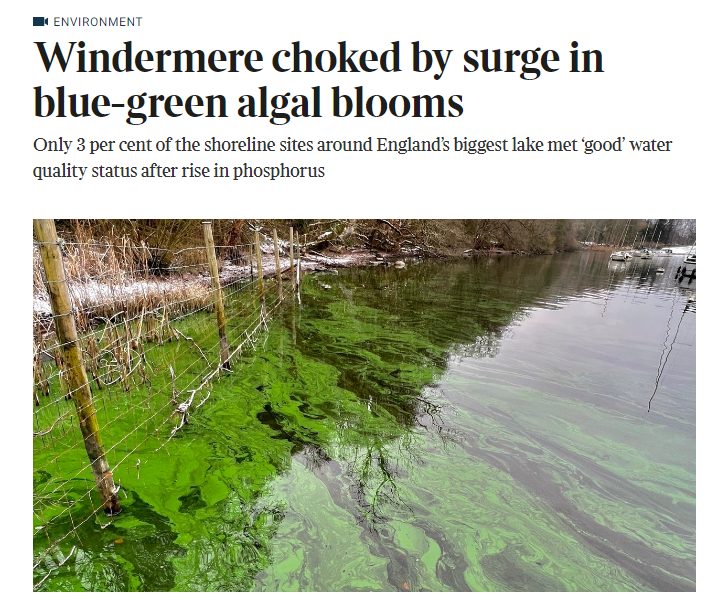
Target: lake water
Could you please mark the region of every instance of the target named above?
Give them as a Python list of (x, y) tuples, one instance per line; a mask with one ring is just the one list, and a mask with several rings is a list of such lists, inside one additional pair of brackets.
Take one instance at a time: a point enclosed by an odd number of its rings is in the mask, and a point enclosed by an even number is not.
[[(378, 267), (307, 276), (302, 285), (302, 305), (287, 304), (269, 324), (269, 331), (214, 385), (208, 402), (191, 413), (189, 424), (167, 441), (169, 427), (142, 421), (164, 402), (142, 401), (169, 384), (159, 371), (142, 391), (99, 393), (100, 421), (125, 512), (111, 520), (99, 515), (81, 522), (94, 506), (83, 493), (91, 488), (91, 474), (76, 475), (85, 462), (73, 425), (61, 438), (35, 443), (35, 495), (44, 502), (35, 514), (35, 580), (44, 590), (353, 590), (378, 591), (695, 590), (695, 282), (674, 280), (680, 257), (610, 263), (606, 254), (585, 252), (544, 257), (502, 257), (409, 265), (406, 270)], [(189, 345), (180, 342), (155, 349), (152, 354), (179, 369)], [(202, 314), (182, 327), (198, 341), (214, 324), (212, 316)], [(48, 554), (46, 545), (72, 532)], [(53, 519), (72, 499), (72, 511)], [(241, 310), (229, 302), (229, 315)]]

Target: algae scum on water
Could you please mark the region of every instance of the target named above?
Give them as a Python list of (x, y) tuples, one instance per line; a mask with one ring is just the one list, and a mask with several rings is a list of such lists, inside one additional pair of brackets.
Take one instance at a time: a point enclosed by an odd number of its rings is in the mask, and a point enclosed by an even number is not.
[[(158, 590), (377, 591), (695, 590), (695, 314), (688, 306), (689, 295), (671, 279), (678, 260), (661, 276), (647, 263), (611, 268), (601, 254), (580, 253), (571, 255), (415, 264), (404, 270), (379, 267), (308, 276), (302, 284), (301, 305), (289, 301), (273, 314), (266, 332), (212, 385), (210, 397), (172, 437), (166, 397), (151, 394), (171, 387), (168, 370), (157, 370), (135, 391), (112, 386), (95, 393), (103, 437), (125, 512), (113, 519), (90, 514), (97, 501), (86, 494), (93, 487), (75, 420), (57, 436), (34, 441), (35, 580), (43, 590), (142, 591)], [(187, 338), (148, 348), (147, 365), (173, 365), (178, 387), (204, 367), (195, 346), (210, 348), (217, 342), (213, 315), (198, 312), (178, 325)], [(251, 300), (241, 292), (226, 303), (230, 322)], [(51, 552), (46, 547), (69, 533)]]

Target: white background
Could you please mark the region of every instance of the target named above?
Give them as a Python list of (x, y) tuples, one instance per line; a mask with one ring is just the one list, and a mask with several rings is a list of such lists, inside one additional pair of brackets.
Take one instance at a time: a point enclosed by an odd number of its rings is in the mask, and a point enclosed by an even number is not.
[[(275, 2), (262, 3), (176, 2), (34, 2), (11, 8), (4, 21), (3, 162), (7, 281), (3, 303), (10, 322), (5, 357), (6, 407), (21, 408), (6, 414), (8, 470), (4, 500), (10, 506), (4, 515), (14, 534), (5, 544), (12, 548), (17, 568), (12, 575), (19, 592), (30, 592), (30, 465), (29, 413), (25, 411), (30, 379), (30, 220), (34, 217), (428, 217), (697, 218), (702, 238), (698, 415), (698, 593), (705, 594), (713, 588), (710, 569), (714, 498), (711, 432), (714, 421), (708, 378), (712, 329), (711, 206), (715, 199), (714, 8), (707, 2), (624, 1), (390, 2)], [(544, 153), (468, 155), (444, 154), (430, 155), (297, 153), (256, 158), (236, 154), (221, 161), (326, 165), (326, 178), (298, 180), (135, 180), (34, 181), (31, 167), (59, 161), (32, 150), (34, 138), (156, 138), (180, 137), (240, 139), (252, 135), (266, 138), (343, 139), (372, 136), (432, 138), (438, 135), (493, 139), (530, 136), (535, 138), (672, 139), (671, 153), (572, 154)], [(230, 112), (235, 97), (267, 84), (274, 93), (305, 93), (315, 84), (323, 88), (323, 119), (293, 119), (289, 125), (275, 126), (262, 119), (159, 118), (140, 126), (126, 126), (122, 112), (103, 119), (34, 118), (34, 85), (49, 89), (63, 84), (72, 92), (109, 95), (116, 103), (135, 93), (225, 94)], [(85, 41), (88, 47), (115, 50), (131, 38), (136, 49), (260, 49), (265, 55), (265, 71), (255, 74), (45, 74), (34, 41)], [(463, 94), (464, 115), (457, 119), (331, 118), (327, 95), (334, 84), (347, 89), (359, 85), (376, 94)], [(277, 74), (271, 69), (270, 55), (297, 40), (310, 50), (333, 49), (344, 39), (353, 48), (385, 50), (393, 40), (401, 41), (402, 74)], [(538, 47), (559, 51), (561, 71), (523, 82), (516, 73), (463, 73), (462, 54), (468, 48), (530, 49)], [(143, 16), (140, 29), (32, 28), (32, 16), (122, 16)], [(443, 79), (410, 72), (410, 43), (417, 40), (425, 47), (454, 50)], [(64, 160), (95, 164), (214, 162), (214, 157), (151, 153), (132, 157), (116, 154), (97, 160), (68, 155)], [(570, 44), (603, 50), (604, 74), (568, 73)]]

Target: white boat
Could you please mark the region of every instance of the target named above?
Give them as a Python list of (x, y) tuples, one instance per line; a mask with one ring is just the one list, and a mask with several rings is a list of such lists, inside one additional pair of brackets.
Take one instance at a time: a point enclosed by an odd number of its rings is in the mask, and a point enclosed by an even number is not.
[(640, 253), (640, 258), (643, 259), (651, 259), (653, 255), (652, 254), (648, 249), (642, 249)]
[(631, 259), (631, 255), (629, 253), (622, 251), (618, 251), (611, 253), (610, 258), (613, 261), (626, 261), (630, 259)]
[(695, 253), (691, 253), (687, 255), (684, 261), (685, 265), (686, 264), (696, 265), (696, 251)]

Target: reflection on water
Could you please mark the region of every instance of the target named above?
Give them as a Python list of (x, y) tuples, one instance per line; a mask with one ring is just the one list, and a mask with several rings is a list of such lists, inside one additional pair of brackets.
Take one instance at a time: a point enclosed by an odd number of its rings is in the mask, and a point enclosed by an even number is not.
[(119, 477), (130, 494), (126, 512), (105, 530), (94, 524), (85, 526), (77, 560), (62, 567), (48, 583), (49, 589), (312, 590), (695, 590), (695, 281), (679, 283), (673, 276), (682, 258), (658, 258), (618, 263), (597, 252), (547, 257), (508, 257), (413, 265), (404, 270), (374, 268), (306, 278), (300, 307), (288, 308), (272, 325), (265, 343), (213, 389), (212, 398), (161, 455), (143, 454), (141, 479), (130, 470)]

